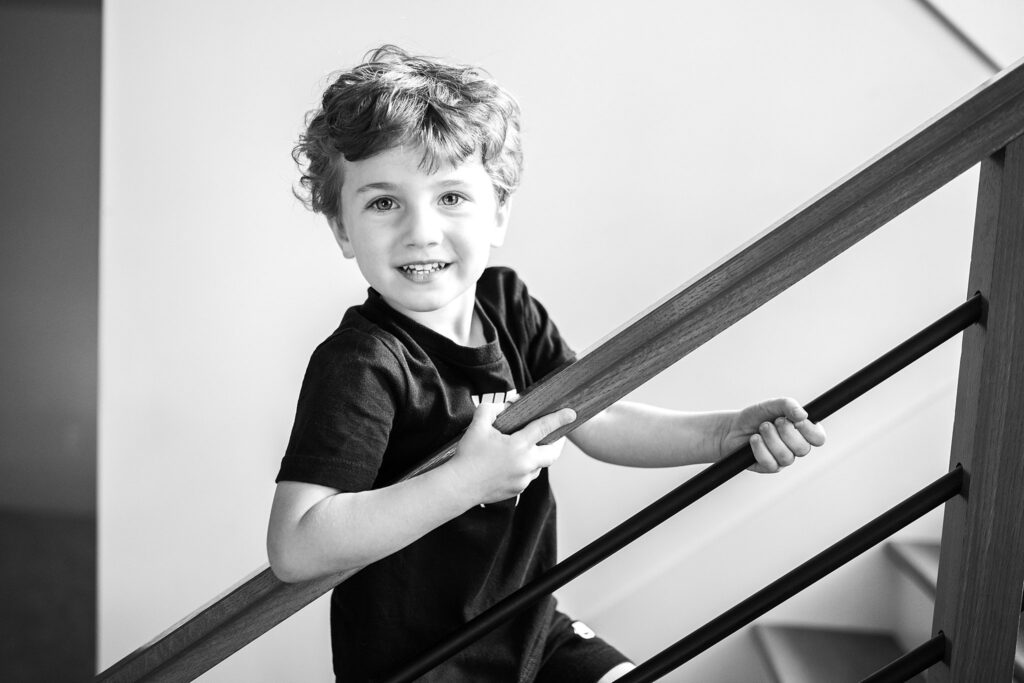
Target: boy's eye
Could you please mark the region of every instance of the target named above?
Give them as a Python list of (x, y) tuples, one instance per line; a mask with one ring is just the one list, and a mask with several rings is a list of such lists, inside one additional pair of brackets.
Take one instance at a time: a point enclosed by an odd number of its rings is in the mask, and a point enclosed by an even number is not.
[(440, 201), (442, 205), (451, 207), (456, 206), (463, 202), (464, 198), (460, 195), (453, 193), (447, 193), (441, 196)]
[(395, 208), (395, 201), (389, 197), (379, 197), (371, 202), (369, 205), (372, 209), (379, 211), (389, 211)]

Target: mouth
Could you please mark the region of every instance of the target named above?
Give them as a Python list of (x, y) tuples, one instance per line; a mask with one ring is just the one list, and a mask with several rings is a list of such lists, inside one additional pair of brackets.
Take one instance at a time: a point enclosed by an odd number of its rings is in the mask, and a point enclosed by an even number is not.
[(447, 262), (437, 261), (425, 261), (398, 266), (398, 270), (408, 278), (417, 281), (425, 281), (429, 279), (433, 276), (447, 269), (451, 264)]

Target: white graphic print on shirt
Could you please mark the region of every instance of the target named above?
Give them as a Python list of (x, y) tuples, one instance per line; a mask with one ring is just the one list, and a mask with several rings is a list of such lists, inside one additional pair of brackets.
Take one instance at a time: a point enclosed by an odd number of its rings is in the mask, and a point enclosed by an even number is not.
[(512, 402), (518, 398), (517, 390), (513, 388), (505, 392), (498, 392), (472, 396), (473, 406), (478, 406), (484, 403), (508, 403)]
[[(519, 397), (516, 389), (512, 388), (505, 392), (498, 392), (472, 396), (473, 405), (477, 407), (483, 403), (510, 403), (514, 401)], [(517, 494), (514, 505), (518, 506), (520, 496)], [(485, 504), (481, 503), (479, 507), (486, 508)]]

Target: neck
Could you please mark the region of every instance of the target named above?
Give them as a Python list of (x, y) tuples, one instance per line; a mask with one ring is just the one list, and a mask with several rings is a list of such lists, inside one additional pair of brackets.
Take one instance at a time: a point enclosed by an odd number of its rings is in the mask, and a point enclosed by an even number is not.
[(474, 347), (485, 344), (482, 324), (475, 313), (475, 288), (471, 288), (460, 297), (441, 310), (423, 312), (409, 311), (403, 312), (410, 318), (430, 329), (460, 345)]

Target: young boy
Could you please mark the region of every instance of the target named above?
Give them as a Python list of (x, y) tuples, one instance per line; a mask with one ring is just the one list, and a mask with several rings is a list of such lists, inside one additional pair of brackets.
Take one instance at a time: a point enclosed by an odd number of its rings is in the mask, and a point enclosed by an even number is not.
[[(352, 257), (371, 287), (366, 302), (347, 311), (338, 329), (314, 351), (300, 393), (294, 426), (278, 478), (267, 538), (271, 567), (283, 581), (301, 581), (351, 568), (366, 567), (333, 591), (331, 609), (334, 668), (338, 681), (378, 680), (555, 563), (555, 508), (546, 470), (558, 457), (562, 445), (536, 446), (547, 434), (576, 420), (570, 405), (506, 436), (491, 425), (504, 406), (537, 380), (575, 358), (550, 318), (511, 269), (486, 267), (491, 248), (502, 244), (521, 167), (518, 106), (510, 95), (477, 69), (415, 57), (386, 45), (328, 87), (295, 152), (311, 208), (325, 215), (346, 259)], [(793, 399), (775, 399), (733, 413), (679, 413), (621, 401), (574, 430), (568, 437), (590, 456), (611, 463), (649, 467), (713, 462), (750, 441), (761, 472), (775, 472), (824, 442), (824, 432)], [(596, 683), (614, 680), (633, 667), (625, 656), (558, 611), (549, 597), (424, 676), (421, 681), (536, 681)], [(452, 460), (400, 484), (397, 479), (466, 429)]]

